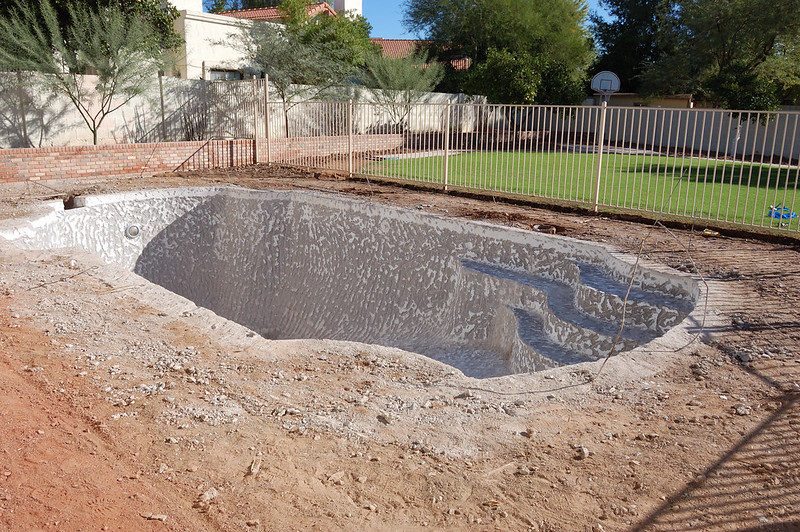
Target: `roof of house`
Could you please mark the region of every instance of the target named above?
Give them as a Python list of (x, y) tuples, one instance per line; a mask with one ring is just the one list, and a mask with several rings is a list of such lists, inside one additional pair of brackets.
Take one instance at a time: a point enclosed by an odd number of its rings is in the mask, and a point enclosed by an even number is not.
[[(264, 8), (255, 8), (251, 9), (227, 11), (218, 13), (218, 14), (231, 17), (252, 20), (275, 22), (281, 22), (281, 17), (277, 7), (268, 7)], [(315, 17), (321, 14), (336, 16), (336, 12), (327, 2), (320, 2), (307, 6), (307, 12), (310, 17)]]
[(463, 57), (454, 57), (450, 59), (450, 63), (453, 69), (457, 71), (468, 70), (471, 64), (471, 58), (462, 56)]
[[(409, 56), (424, 45), (429, 42), (424, 40), (371, 38), (370, 41), (380, 46), (384, 57), (393, 59), (404, 58)], [(456, 70), (467, 70), (472, 62), (469, 57), (451, 57), (450, 62), (451, 66)]]
[[(395, 39), (371, 38), (370, 41), (380, 46), (384, 57), (395, 59), (408, 57), (428, 41), (412, 39)], [(237, 18), (273, 22), (280, 22), (281, 17), (276, 7), (269, 8), (258, 8), (228, 11), (219, 13), (221, 15)], [(336, 12), (327, 2), (320, 2), (308, 6), (307, 11), (309, 16), (313, 18), (321, 14), (337, 16)], [(465, 70), (469, 68), (471, 62), (469, 58), (463, 57), (454, 57), (449, 62), (455, 70)]]
[(381, 47), (383, 57), (395, 59), (409, 57), (424, 41), (409, 39), (395, 39), (371, 38), (370, 40)]

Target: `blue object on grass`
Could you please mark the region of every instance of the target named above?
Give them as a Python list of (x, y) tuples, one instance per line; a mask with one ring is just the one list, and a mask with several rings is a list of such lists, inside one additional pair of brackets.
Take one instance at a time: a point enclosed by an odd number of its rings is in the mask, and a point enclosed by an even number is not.
[(781, 205), (776, 206), (771, 206), (767, 216), (778, 219), (790, 219), (797, 218), (798, 214), (794, 212), (788, 207)]

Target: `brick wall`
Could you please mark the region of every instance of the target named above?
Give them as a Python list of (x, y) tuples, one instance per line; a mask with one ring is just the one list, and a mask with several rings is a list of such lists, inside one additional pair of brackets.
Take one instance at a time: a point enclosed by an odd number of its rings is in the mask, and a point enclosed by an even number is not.
[(127, 177), (146, 176), (174, 170), (202, 146), (204, 142), (177, 142), (173, 143), (126, 144), (80, 147), (62, 147), (15, 149), (0, 150), (0, 183), (7, 183), (42, 180), (62, 180), (105, 177)]
[[(106, 145), (101, 146), (12, 149), (0, 150), (0, 184), (30, 181), (138, 177), (179, 170), (247, 165), (253, 162), (253, 140), (216, 140), (210, 142), (202, 141)], [(271, 139), (270, 156), (271, 162), (293, 162), (347, 153), (348, 137), (316, 137), (296, 139)], [(394, 150), (403, 144), (402, 135), (363, 135), (353, 137), (353, 152)], [(258, 145), (258, 162), (267, 162), (267, 141), (259, 138)]]

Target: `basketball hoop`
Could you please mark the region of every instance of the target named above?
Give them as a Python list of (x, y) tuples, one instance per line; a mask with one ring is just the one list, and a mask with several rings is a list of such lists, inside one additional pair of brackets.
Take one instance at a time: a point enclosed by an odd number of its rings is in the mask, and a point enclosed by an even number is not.
[(592, 78), (590, 88), (602, 96), (604, 101), (608, 102), (610, 95), (620, 91), (620, 79), (615, 73), (608, 71), (601, 71)]

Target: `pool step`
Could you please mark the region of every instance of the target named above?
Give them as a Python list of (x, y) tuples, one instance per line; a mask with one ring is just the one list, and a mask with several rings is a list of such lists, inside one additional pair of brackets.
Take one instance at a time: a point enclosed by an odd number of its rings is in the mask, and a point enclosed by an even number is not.
[(667, 293), (657, 284), (644, 289), (634, 283), (628, 293), (629, 280), (616, 279), (601, 266), (584, 262), (576, 262), (575, 266), (579, 269), (579, 281), (576, 287), (576, 302), (583, 312), (594, 316), (611, 317), (618, 322), (621, 318), (624, 308), (627, 327), (654, 331), (658, 337), (680, 322), (692, 311), (693, 302)]
[[(604, 335), (617, 336), (621, 319), (621, 313), (608, 312), (600, 314), (590, 313), (579, 307), (576, 288), (565, 283), (523, 272), (519, 272), (505, 268), (478, 262), (462, 260), (462, 264), (465, 268), (497, 278), (507, 280), (520, 285), (532, 287), (543, 292), (547, 295), (549, 311), (563, 321), (575, 323)], [(636, 327), (632, 323), (623, 330), (622, 337), (642, 343), (646, 343), (660, 335), (661, 331), (653, 331)]]
[(652, 340), (664, 332), (663, 325), (686, 314), (668, 304), (681, 305), (665, 298), (666, 305), (655, 304), (657, 296), (652, 296), (643, 290), (631, 291), (625, 312), (626, 324), (620, 334), (619, 325), (622, 313), (625, 286), (613, 280), (610, 275), (601, 278), (602, 272), (590, 268), (592, 287), (580, 283), (580, 266), (566, 260), (562, 270), (574, 270), (560, 276), (567, 281), (574, 279), (573, 284), (484, 262), (464, 259), (460, 262), (465, 269), (483, 278), (483, 282), (491, 285), (492, 289), (486, 293), (497, 293), (497, 303), (510, 309), (516, 321), (516, 338), (513, 343), (511, 363), (515, 371), (532, 371), (593, 360), (606, 356), (611, 351), (616, 338), (616, 352), (629, 350)]
[[(617, 280), (605, 269), (599, 265), (579, 261), (575, 263), (579, 269), (581, 285), (585, 286), (619, 298), (624, 298), (628, 289), (628, 280)], [(628, 295), (628, 301), (635, 303), (646, 303), (659, 306), (665, 306), (687, 314), (693, 309), (693, 302), (661, 292), (656, 289), (648, 290), (633, 286)]]

